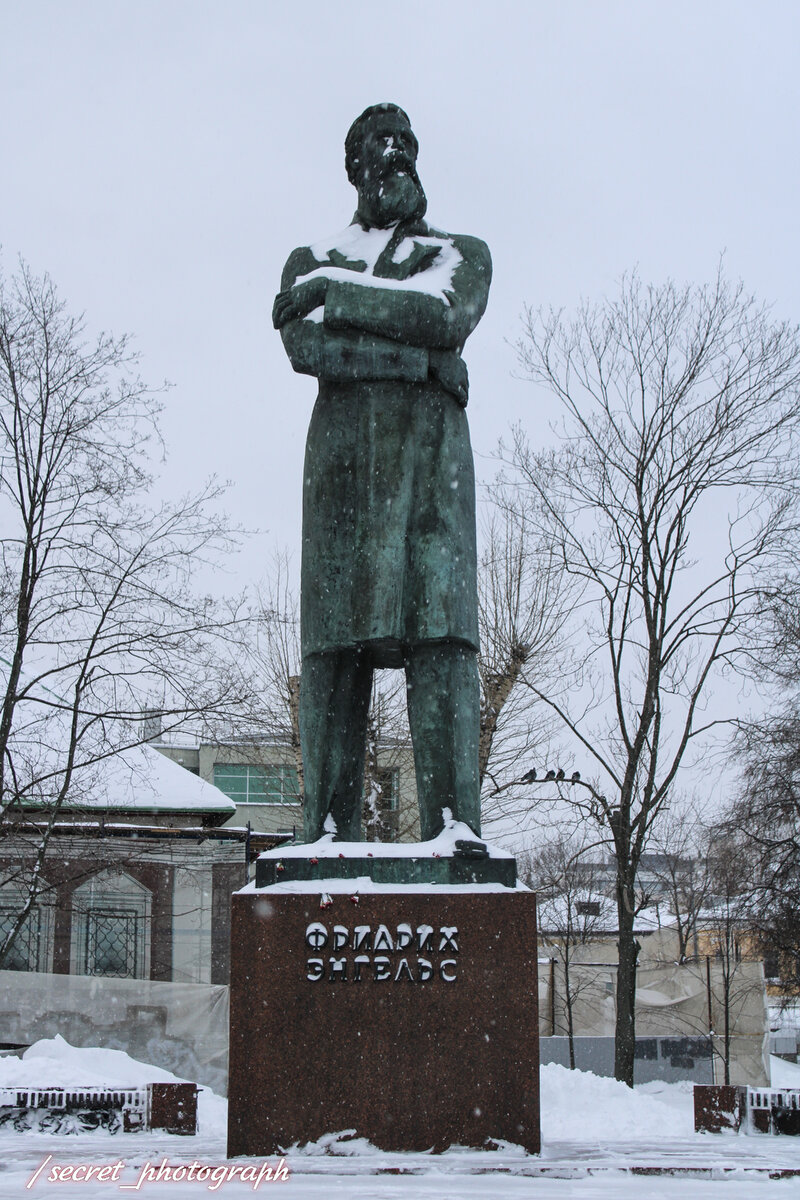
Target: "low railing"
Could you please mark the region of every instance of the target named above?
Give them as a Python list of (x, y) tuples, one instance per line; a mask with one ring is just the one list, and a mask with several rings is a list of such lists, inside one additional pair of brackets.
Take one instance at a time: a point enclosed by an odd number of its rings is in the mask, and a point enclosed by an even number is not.
[(197, 1086), (192, 1083), (154, 1083), (135, 1088), (0, 1087), (0, 1130), (9, 1126), (18, 1131), (37, 1130), (72, 1134), (104, 1127), (111, 1133), (162, 1130), (170, 1133), (192, 1135), (197, 1132)]
[(749, 1087), (734, 1085), (695, 1085), (694, 1092), (695, 1130), (701, 1132), (738, 1131), (742, 1129), (747, 1133), (779, 1134), (800, 1136), (800, 1089)]
[(748, 1113), (750, 1129), (755, 1132), (800, 1135), (800, 1089), (785, 1089), (748, 1088)]

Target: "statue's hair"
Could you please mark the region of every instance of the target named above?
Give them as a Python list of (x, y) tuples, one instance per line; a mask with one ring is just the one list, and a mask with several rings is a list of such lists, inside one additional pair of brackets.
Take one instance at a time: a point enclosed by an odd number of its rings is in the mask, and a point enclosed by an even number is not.
[(416, 137), (413, 133), (408, 115), (399, 105), (389, 102), (383, 102), (368, 107), (352, 124), (346, 136), (345, 143), (345, 164), (348, 178), (353, 185), (357, 185), (357, 174), (363, 129), (370, 117), (382, 113), (392, 113), (396, 115), (407, 124), (414, 140), (415, 150), (419, 150)]

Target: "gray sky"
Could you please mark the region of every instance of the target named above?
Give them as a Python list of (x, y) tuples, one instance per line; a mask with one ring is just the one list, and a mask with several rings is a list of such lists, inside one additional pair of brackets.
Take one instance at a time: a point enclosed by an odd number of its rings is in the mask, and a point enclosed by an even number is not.
[(792, 321), (800, 316), (797, 122), (800, 109), (800, 7), (795, 0), (740, 3), (731, 0), (560, 2), (549, 0), (408, 1), (403, 5), (309, 0), (291, 5), (252, 0), (50, 0), (0, 0), (0, 98), (3, 116), (0, 236), (7, 270), (21, 252), (36, 271), (49, 270), (72, 309), (85, 309), (93, 326), (134, 333), (146, 379), (172, 381), (164, 424), (169, 458), (161, 490), (170, 494), (197, 487), (212, 471), (235, 482), (227, 505), (237, 521), (266, 530), (238, 566), (239, 583), (261, 575), (271, 545), (299, 545), (302, 451), (315, 388), (312, 380), (293, 375), (270, 321), (271, 304), (288, 251), (346, 226), (355, 204), (343, 167), (343, 139), (350, 122), (366, 105), (389, 98), (407, 108), (421, 144), (419, 167), (434, 225), (483, 237), (492, 249), (495, 274), (488, 312), (466, 348), (472, 383), (469, 413), (479, 475), (492, 474), (488, 455), (513, 420), (524, 421), (534, 441), (548, 438), (549, 401), (513, 375), (513, 341), (523, 304), (568, 306), (614, 289), (621, 273), (637, 264), (645, 280), (707, 281), (725, 249), (727, 270)]
[(466, 350), (472, 378), (470, 417), (479, 474), (490, 474), (486, 456), (514, 419), (546, 438), (546, 400), (512, 376), (514, 339), (523, 303), (566, 305), (613, 290), (620, 273), (638, 263), (644, 279), (706, 280), (726, 248), (728, 270), (792, 320), (800, 314), (797, 123), (800, 106), (800, 6), (795, 3), (675, 2), (409, 2), (400, 6), (309, 0), (291, 6), (269, 2), (1, 0), (0, 93), (3, 117), (0, 235), (7, 270), (21, 252), (36, 270), (49, 270), (73, 308), (86, 310), (93, 325), (134, 333), (146, 379), (172, 381), (164, 427), (169, 453), (165, 490), (192, 488), (213, 471), (236, 482), (228, 503), (237, 519), (269, 531), (241, 574), (255, 576), (268, 543), (298, 545), (302, 449), (314, 394), (313, 380), (293, 375), (268, 318), (283, 262), (293, 247), (345, 227), (355, 197), (343, 170), (343, 138), (351, 119), (369, 103), (392, 98), (407, 108), (421, 143), (420, 170), (432, 221), (445, 229), (482, 236), (492, 249), (495, 274), (488, 312)]

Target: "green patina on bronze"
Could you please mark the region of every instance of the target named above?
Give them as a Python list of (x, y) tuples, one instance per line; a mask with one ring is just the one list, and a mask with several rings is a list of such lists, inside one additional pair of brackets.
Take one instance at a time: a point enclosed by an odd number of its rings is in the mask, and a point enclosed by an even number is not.
[(474, 472), (466, 414), (468, 379), (461, 352), (486, 307), (492, 263), (485, 243), (473, 237), (447, 235), (425, 224), (426, 200), (416, 172), (417, 142), (404, 111), (391, 104), (370, 108), (353, 124), (346, 141), (346, 169), (358, 192), (358, 207), (350, 228), (329, 240), (293, 251), (287, 262), (272, 315), (294, 369), (319, 379), (319, 393), (310, 424), (305, 458), (301, 595), (302, 665), (300, 711), (305, 780), (305, 839), (317, 840), (330, 813), (340, 840), (358, 840), (367, 711), (373, 668), (402, 665), (406, 671), (423, 841), (441, 832), (445, 807), (479, 834), (476, 534)]
[(261, 887), (296, 881), (321, 881), (329, 879), (358, 880), (365, 877), (382, 884), (421, 884), (452, 885), (499, 884), (509, 888), (516, 887), (516, 861), (512, 858), (476, 858), (454, 855), (410, 857), (370, 856), (315, 860), (293, 857), (280, 858), (278, 850), (260, 857), (256, 865), (256, 886)]

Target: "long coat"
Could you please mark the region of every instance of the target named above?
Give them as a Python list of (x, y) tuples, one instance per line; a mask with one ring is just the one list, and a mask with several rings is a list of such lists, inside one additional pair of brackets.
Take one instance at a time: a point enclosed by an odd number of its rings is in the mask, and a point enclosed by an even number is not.
[(324, 308), (285, 326), (281, 334), (294, 369), (318, 377), (319, 391), (308, 434), (305, 455), (301, 584), (301, 638), (303, 655), (367, 645), (377, 665), (400, 666), (403, 647), (430, 641), (456, 640), (478, 649), (474, 467), (465, 412), (459, 401), (428, 374), (430, 349), (460, 352), (484, 311), (491, 277), (489, 249), (479, 239), (441, 234), (420, 223), (411, 233), (362, 229), (356, 222), (344, 234), (319, 245), (294, 251), (283, 270), (282, 289), (319, 274), (329, 277)]

